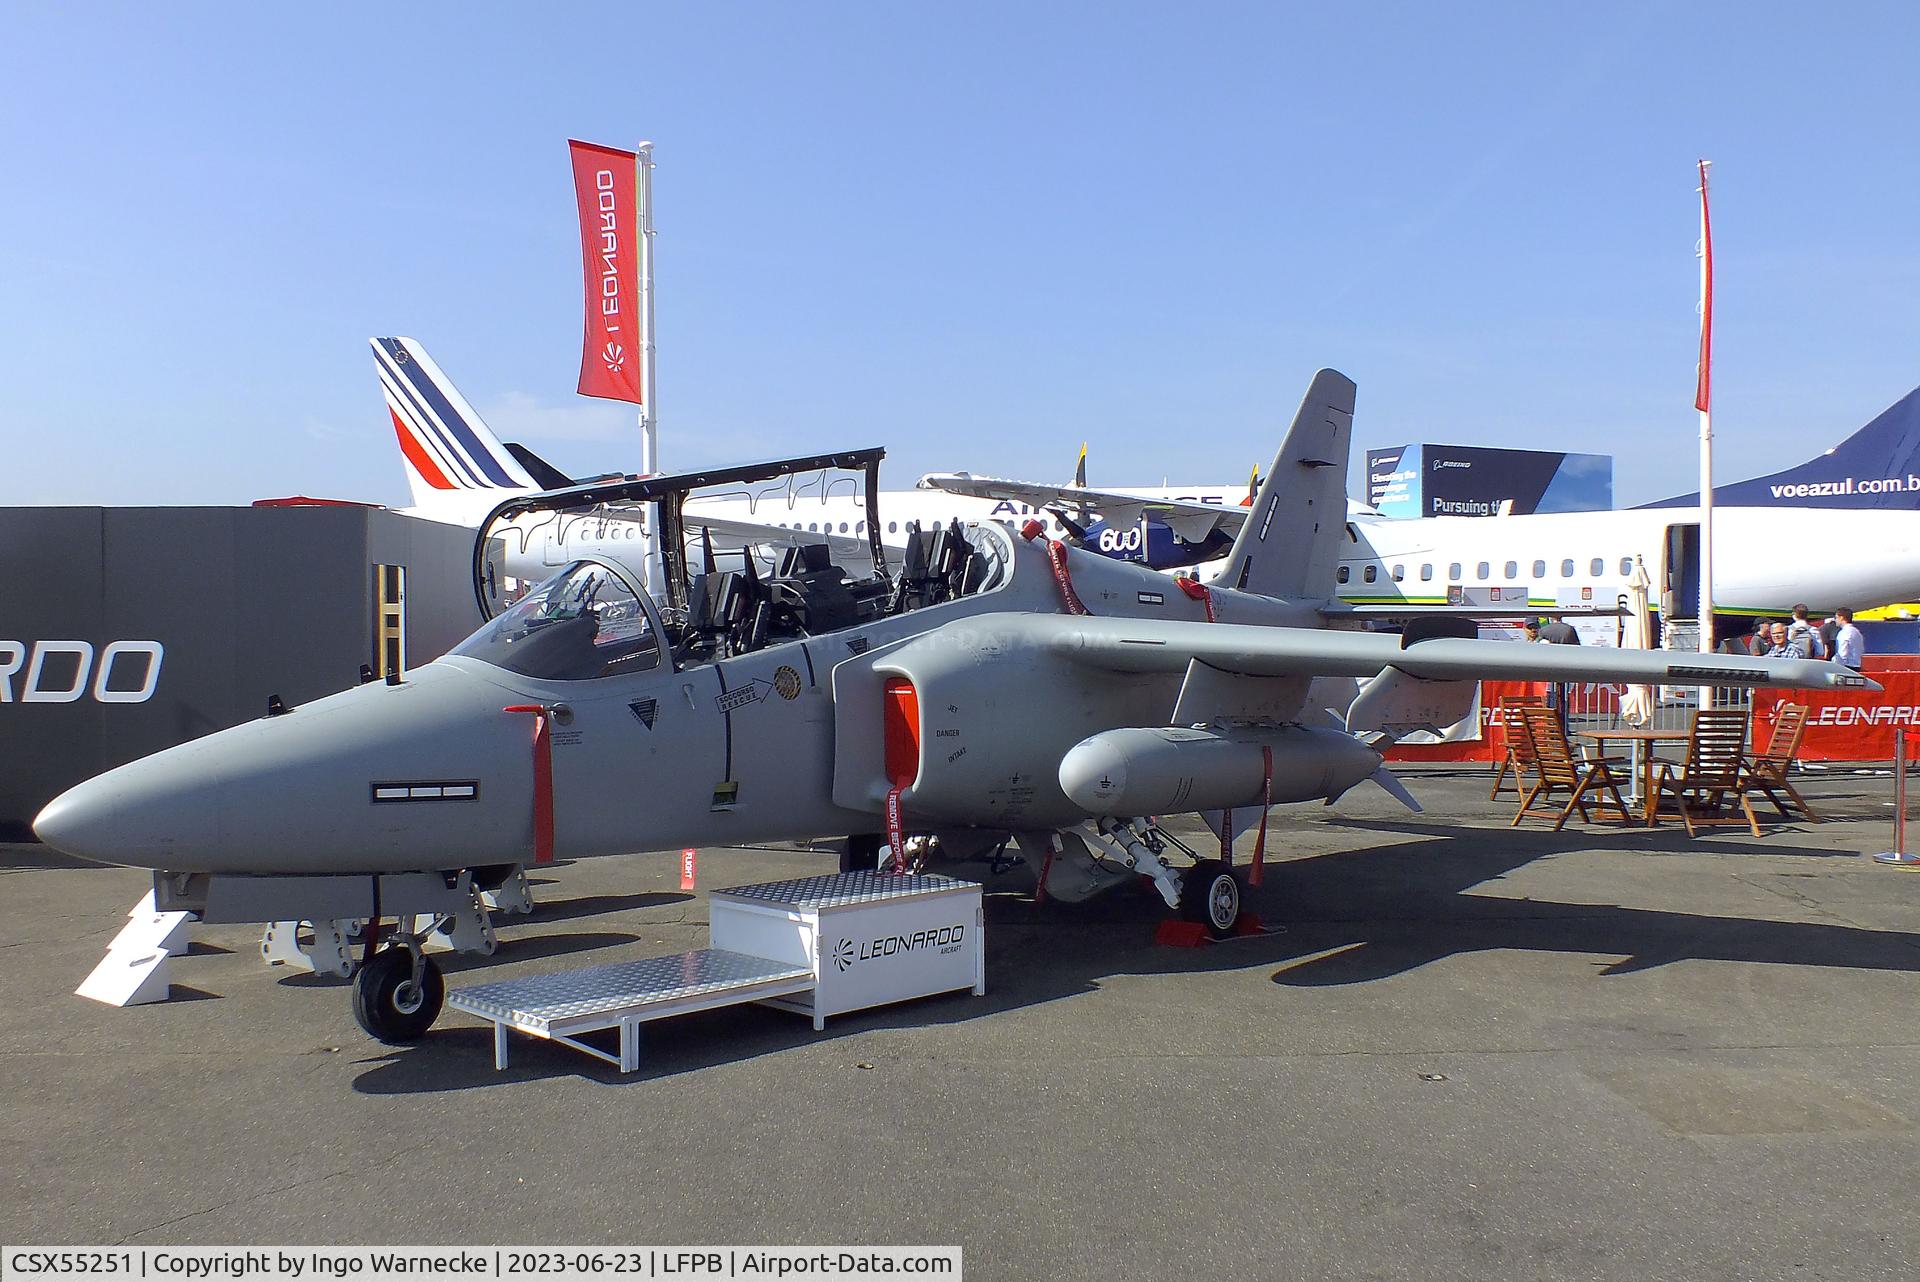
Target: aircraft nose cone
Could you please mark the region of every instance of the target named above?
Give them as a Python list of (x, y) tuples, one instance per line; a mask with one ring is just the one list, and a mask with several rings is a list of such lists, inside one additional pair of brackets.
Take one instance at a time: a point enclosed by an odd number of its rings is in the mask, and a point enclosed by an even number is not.
[(156, 772), (141, 769), (145, 763), (133, 763), (73, 787), (46, 805), (32, 823), (36, 836), (47, 845), (68, 854), (98, 863), (165, 868), (170, 853), (204, 847), (213, 840), (217, 821), (211, 807), (199, 804)]
[(40, 841), (65, 853), (78, 855), (82, 850), (97, 845), (93, 832), (101, 810), (75, 797), (76, 790), (70, 789), (47, 804), (32, 822), (33, 831)]

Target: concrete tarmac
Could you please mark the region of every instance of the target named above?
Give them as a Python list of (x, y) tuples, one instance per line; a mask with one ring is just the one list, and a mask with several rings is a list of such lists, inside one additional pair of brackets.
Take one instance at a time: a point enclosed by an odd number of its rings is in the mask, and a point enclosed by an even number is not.
[[(1250, 901), (1277, 933), (1189, 951), (1153, 945), (1158, 900), (1134, 891), (1083, 907), (1034, 906), (1020, 873), (988, 879), (989, 996), (960, 995), (839, 1018), (817, 1035), (802, 1017), (749, 1006), (651, 1024), (641, 1071), (627, 1077), (563, 1047), (515, 1036), (510, 1070), (493, 1071), (490, 1029), (457, 1013), (404, 1050), (369, 1042), (351, 1021), (345, 984), (264, 966), (252, 927), (202, 927), (174, 970), (176, 1001), (117, 1011), (71, 996), (147, 885), (139, 872), (82, 865), (36, 846), (0, 846), (0, 1151), (7, 1155), (0, 1239), (10, 1243), (961, 1244), (971, 1278), (1910, 1279), (1920, 1267), (1920, 878), (1870, 863), (1890, 843), (1891, 783), (1884, 775), (1813, 773), (1805, 791), (1829, 820), (1689, 838), (1678, 828), (1507, 826), (1513, 803), (1488, 801), (1484, 768), (1404, 771), (1429, 812), (1415, 816), (1368, 788), (1338, 805), (1277, 808), (1267, 880)], [(534, 916), (504, 919), (496, 958), (452, 960), (451, 985), (703, 947), (706, 896), (679, 892), (676, 856), (592, 860), (543, 873)], [(699, 869), (703, 888), (830, 871), (829, 857), (798, 850), (706, 850)]]

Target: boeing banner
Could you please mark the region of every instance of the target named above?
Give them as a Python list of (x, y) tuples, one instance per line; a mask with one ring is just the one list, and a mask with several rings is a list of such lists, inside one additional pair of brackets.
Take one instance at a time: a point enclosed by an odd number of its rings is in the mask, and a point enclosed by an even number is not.
[(1428, 444), (1370, 450), (1367, 455), (1367, 502), (1388, 517), (1483, 516), (1604, 510), (1612, 507), (1612, 461), (1611, 456)]

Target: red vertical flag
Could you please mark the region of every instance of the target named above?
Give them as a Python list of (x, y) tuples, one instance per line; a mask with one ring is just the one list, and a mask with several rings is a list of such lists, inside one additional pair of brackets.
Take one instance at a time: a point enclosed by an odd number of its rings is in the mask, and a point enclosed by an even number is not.
[(1707, 160), (1699, 161), (1701, 209), (1701, 247), (1702, 265), (1700, 315), (1700, 339), (1697, 372), (1696, 409), (1702, 412), (1710, 411), (1712, 302), (1712, 251), (1708, 204)]
[(639, 290), (639, 224), (636, 153), (572, 140), (569, 144), (579, 217), (585, 291), (583, 348), (578, 390), (581, 395), (643, 403), (642, 342)]

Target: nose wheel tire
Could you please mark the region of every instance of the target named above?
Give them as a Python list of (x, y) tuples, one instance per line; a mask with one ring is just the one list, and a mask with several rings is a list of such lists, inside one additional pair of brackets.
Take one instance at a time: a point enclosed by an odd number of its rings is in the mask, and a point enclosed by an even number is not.
[(1242, 916), (1242, 887), (1233, 870), (1221, 860), (1207, 859), (1198, 862), (1183, 875), (1181, 887), (1180, 912), (1184, 919), (1204, 925), (1214, 939), (1230, 938), (1235, 932)]
[(445, 983), (438, 965), (429, 957), (422, 960), (421, 978), (417, 986), (413, 981), (413, 959), (407, 948), (391, 947), (380, 950), (357, 974), (352, 989), (352, 1008), (357, 1023), (372, 1037), (387, 1044), (401, 1044), (417, 1040), (426, 1033), (441, 1011), (445, 996)]

